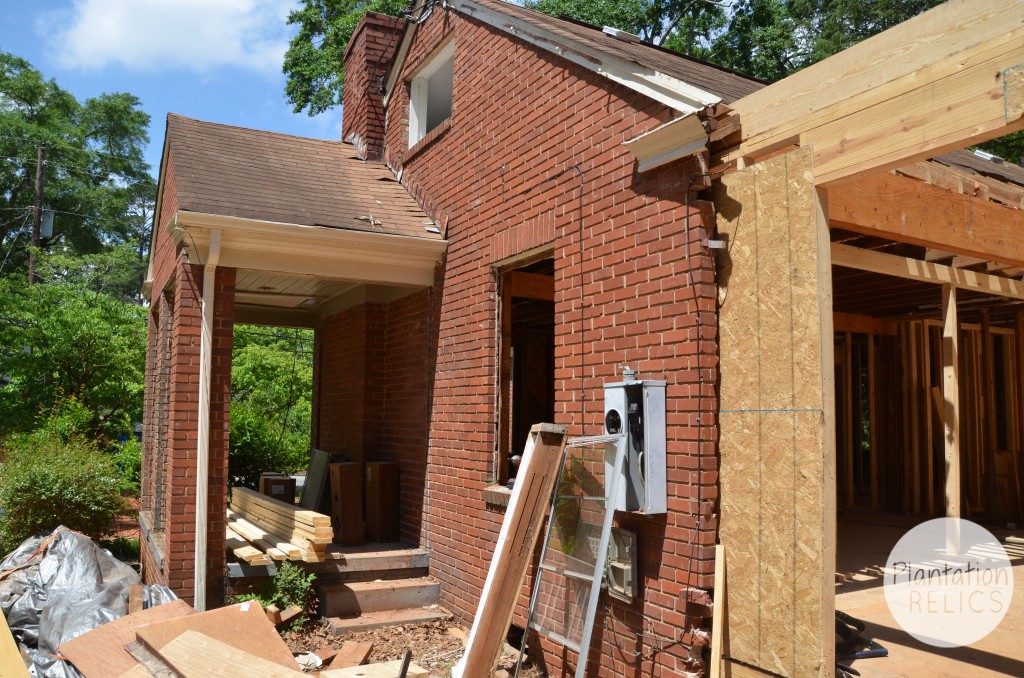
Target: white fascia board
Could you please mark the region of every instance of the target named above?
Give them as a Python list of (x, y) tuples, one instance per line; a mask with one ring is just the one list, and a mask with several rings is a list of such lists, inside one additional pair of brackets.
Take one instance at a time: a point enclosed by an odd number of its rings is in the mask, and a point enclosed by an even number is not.
[(421, 287), (433, 284), (434, 268), (448, 246), (445, 240), (421, 238), (361, 231), (273, 222), (193, 212), (179, 211), (167, 226), (175, 240), (197, 250), (195, 264), (206, 261), (210, 231), (220, 228), (222, 236), (220, 265), (242, 269), (317, 276), (334, 279)]
[(676, 78), (628, 60), (609, 55), (514, 17), (495, 11), (469, 0), (447, 0), (447, 5), (462, 13), (508, 33), (599, 74), (683, 113), (690, 113), (721, 102), (721, 98)]
[(638, 171), (644, 172), (687, 156), (707, 150), (706, 149), (708, 135), (696, 113), (691, 113), (670, 121), (623, 144), (634, 154), (638, 161)]

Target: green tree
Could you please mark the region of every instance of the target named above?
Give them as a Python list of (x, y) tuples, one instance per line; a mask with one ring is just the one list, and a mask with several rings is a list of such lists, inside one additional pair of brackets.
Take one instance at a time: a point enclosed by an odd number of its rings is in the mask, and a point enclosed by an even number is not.
[(22, 58), (0, 51), (0, 245), (3, 249), (1, 273), (24, 268), (26, 262), (39, 146), (47, 147), (43, 206), (55, 211), (54, 235), (48, 246), (67, 254), (99, 253), (112, 244), (126, 243), (145, 248), (145, 238), (140, 238), (150, 213), (143, 207), (155, 199), (155, 188), (143, 155), (148, 139), (149, 116), (141, 110), (139, 98), (127, 93), (108, 93), (81, 102)]
[(288, 24), (298, 26), (298, 32), (291, 40), (284, 58), (283, 71), (287, 77), (285, 93), (296, 114), (304, 110), (312, 117), (341, 104), (344, 72), (344, 52), (355, 28), (366, 11), (371, 11), (401, 17), (409, 6), (408, 0), (302, 0), (301, 7), (289, 13)]
[(122, 298), (131, 294), (125, 282), (118, 282), (125, 269), (118, 262), (125, 259), (134, 260), (133, 250), (118, 249), (112, 254), (71, 259), (64, 256), (43, 256), (39, 266), (41, 283), (29, 287), (21, 274), (0, 278), (0, 435), (35, 429), (38, 412), (49, 411), (67, 398), (73, 398), (88, 411), (88, 419), (80, 428), (86, 434), (111, 440), (130, 433), (132, 422), (141, 421), (146, 323), (145, 309)]
[(290, 472), (305, 468), (309, 458), (312, 411), (312, 332), (299, 330), (281, 330), (240, 325), (236, 327), (233, 357), (229, 472), (233, 483), (255, 487), (261, 473), (267, 471)]

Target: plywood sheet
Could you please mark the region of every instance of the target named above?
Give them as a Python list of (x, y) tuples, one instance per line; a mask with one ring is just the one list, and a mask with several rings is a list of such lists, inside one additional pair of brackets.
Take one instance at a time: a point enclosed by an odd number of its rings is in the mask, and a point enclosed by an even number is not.
[(289, 669), (248, 653), (192, 630), (184, 632), (161, 649), (158, 654), (168, 666), (186, 678), (251, 678), (256, 675), (265, 678), (298, 678), (304, 675), (301, 671)]
[(19, 649), (10, 629), (4, 614), (0, 610), (0, 674), (5, 678), (28, 678), (29, 673), (22, 659)]
[(250, 601), (243, 603), (149, 625), (136, 630), (137, 639), (154, 652), (158, 652), (164, 647), (187, 630), (193, 630), (238, 649), (284, 667), (295, 669), (297, 665), (292, 654), (259, 604)]
[[(402, 660), (394, 660), (388, 662), (324, 671), (320, 673), (320, 678), (399, 678)], [(430, 675), (429, 671), (410, 662), (406, 676), (410, 678), (426, 678)]]
[(719, 230), (729, 244), (720, 260), (721, 398), (720, 402), (721, 506), (720, 538), (729, 564), (725, 594), (727, 615), (723, 646), (725, 656), (779, 676), (816, 675), (822, 666), (831, 666), (832, 628), (826, 617), (831, 614), (828, 519), (835, 521), (828, 488), (834, 493), (834, 479), (828, 472), (829, 455), (834, 456), (834, 438), (828, 435), (831, 401), (831, 281), (824, 205), (815, 189), (810, 151), (797, 149), (723, 178), (714, 188)]
[(138, 628), (147, 624), (196, 614), (195, 610), (184, 601), (177, 600), (119, 618), (84, 634), (58, 647), (59, 651), (67, 658), (88, 678), (115, 678), (134, 667), (138, 664), (133, 657), (124, 650), (125, 645), (135, 640), (135, 633)]
[(344, 546), (357, 546), (365, 543), (365, 526), (364, 522), (361, 468), (358, 463), (330, 463), (331, 518), (336, 542)]

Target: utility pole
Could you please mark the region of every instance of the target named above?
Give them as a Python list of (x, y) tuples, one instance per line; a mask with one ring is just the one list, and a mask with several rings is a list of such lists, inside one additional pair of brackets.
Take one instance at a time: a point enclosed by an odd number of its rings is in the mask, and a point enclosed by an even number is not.
[(37, 169), (35, 185), (35, 199), (30, 244), (28, 267), (28, 281), (30, 285), (35, 283), (35, 269), (36, 261), (35, 252), (39, 245), (42, 211), (43, 191), (45, 175), (45, 168), (46, 148), (44, 144), (38, 147)]

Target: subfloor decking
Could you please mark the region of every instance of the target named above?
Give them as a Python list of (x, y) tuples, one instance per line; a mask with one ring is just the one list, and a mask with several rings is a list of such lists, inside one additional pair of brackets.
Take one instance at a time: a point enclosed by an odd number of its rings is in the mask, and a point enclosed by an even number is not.
[[(916, 640), (900, 628), (888, 610), (882, 584), (882, 572), (891, 549), (909, 528), (921, 521), (919, 517), (857, 512), (854, 516), (848, 513), (838, 521), (836, 608), (866, 622), (865, 637), (874, 639), (889, 650), (889, 657), (858, 660), (851, 664), (865, 678), (897, 678), (923, 676), (931, 678), (953, 677), (992, 678), (999, 676), (1024, 676), (1024, 573), (1024, 546), (1005, 545), (1012, 564), (1015, 585), (1012, 604), (1001, 624), (988, 636), (972, 646), (946, 649), (929, 646)], [(1000, 541), (1009, 535), (1024, 536), (1024, 531), (997, 530), (986, 526)]]

